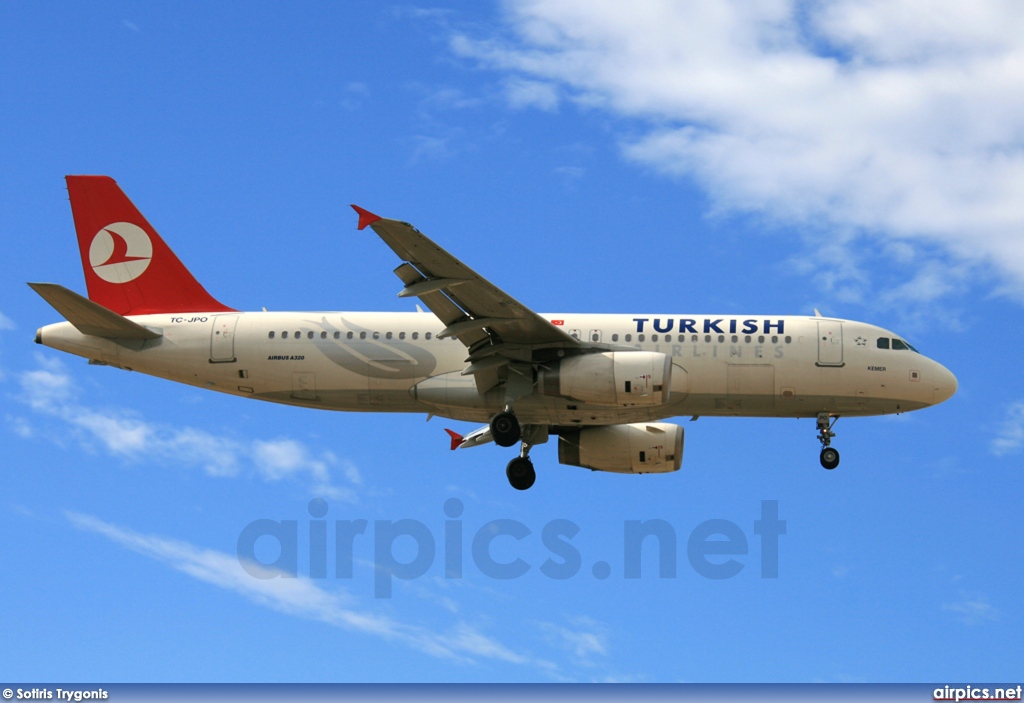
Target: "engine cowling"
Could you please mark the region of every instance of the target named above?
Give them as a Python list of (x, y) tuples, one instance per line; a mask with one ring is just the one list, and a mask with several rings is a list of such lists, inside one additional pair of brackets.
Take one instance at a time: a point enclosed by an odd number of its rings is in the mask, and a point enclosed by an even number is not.
[(670, 356), (657, 352), (635, 351), (617, 351), (578, 355), (560, 360), (557, 365), (541, 371), (539, 385), (545, 395), (569, 398), (586, 403), (609, 406), (646, 406), (663, 404), (668, 401), (671, 389), (672, 361)]
[(587, 428), (560, 434), (558, 446), (559, 462), (563, 464), (617, 473), (666, 473), (676, 471), (681, 467), (683, 456), (684, 430), (681, 426), (669, 423), (635, 423)]

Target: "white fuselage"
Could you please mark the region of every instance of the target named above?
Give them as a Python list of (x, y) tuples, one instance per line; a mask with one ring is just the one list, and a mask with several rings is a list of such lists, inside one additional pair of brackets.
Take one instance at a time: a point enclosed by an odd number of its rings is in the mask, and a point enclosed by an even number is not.
[[(460, 374), (467, 366), (467, 349), (455, 338), (437, 338), (443, 326), (433, 315), (416, 313), (249, 312), (136, 315), (130, 319), (163, 335), (150, 341), (120, 342), (82, 334), (68, 321), (46, 326), (36, 335), (39, 343), (106, 364), (225, 393), (300, 406), (344, 411), (427, 412), (455, 419), (485, 422), (503, 407), (504, 395), (498, 390), (478, 395), (473, 376)], [(557, 425), (598, 425), (649, 421), (683, 415), (811, 417), (825, 411), (833, 415), (879, 415), (919, 409), (946, 400), (956, 389), (956, 379), (942, 365), (910, 349), (879, 348), (879, 339), (898, 339), (897, 335), (867, 323), (819, 317), (764, 316), (544, 314), (582, 341), (670, 354), (673, 362), (671, 392), (667, 403), (651, 406), (599, 406), (535, 393), (517, 400), (516, 413), (522, 423)]]

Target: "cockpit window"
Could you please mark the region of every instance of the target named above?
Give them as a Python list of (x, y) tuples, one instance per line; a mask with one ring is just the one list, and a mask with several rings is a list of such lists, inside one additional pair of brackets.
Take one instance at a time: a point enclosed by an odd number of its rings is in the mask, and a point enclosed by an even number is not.
[(917, 349), (905, 341), (897, 338), (878, 338), (877, 343), (877, 347), (880, 349), (890, 349), (890, 341), (892, 350), (908, 350), (919, 353)]

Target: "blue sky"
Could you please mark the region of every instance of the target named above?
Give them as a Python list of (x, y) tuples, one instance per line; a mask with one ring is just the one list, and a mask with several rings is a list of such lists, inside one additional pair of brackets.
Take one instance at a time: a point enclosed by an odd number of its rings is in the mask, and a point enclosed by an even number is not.
[[(1024, 104), (1024, 13), (1016, 3), (894, 2), (774, 3), (613, 3), (525, 1), (494, 3), (0, 3), (0, 205), (8, 262), (0, 279), (0, 430), (7, 457), (0, 478), (2, 628), (0, 678), (28, 681), (969, 681), (1013, 679), (1024, 656), (1022, 635), (1024, 388), (1017, 361), (1024, 341)], [(443, 427), (473, 427), (420, 416), (325, 413), (249, 402), (102, 367), (31, 344), (34, 330), (58, 317), (24, 282), (49, 280), (85, 292), (63, 177), (71, 172), (111, 174), (214, 296), (239, 309), (411, 310), (396, 294), (393, 254), (371, 234), (357, 232), (349, 202), (414, 224), (497, 284), (537, 311), (824, 314), (864, 320), (898, 331), (959, 376), (958, 395), (939, 407), (898, 417), (841, 420), (836, 428), (844, 464), (832, 473), (819, 468), (813, 421), (702, 418), (687, 424), (683, 470), (668, 476), (616, 476), (560, 466), (553, 443), (535, 449), (538, 484), (524, 495), (510, 489), (502, 472), (510, 452), (491, 446), (451, 454)], [(394, 580), (391, 598), (375, 598), (374, 539), (381, 520), (422, 522), (438, 547), (436, 559), (419, 579)], [(240, 568), (235, 549), (245, 526), (258, 519), (297, 521), (299, 578), (256, 579)], [(355, 541), (353, 578), (310, 579), (308, 503), (326, 499), (328, 522), (367, 519), (367, 534)], [(688, 537), (709, 519), (735, 523), (749, 547), (733, 579), (705, 579), (687, 560)], [(654, 545), (644, 547), (641, 578), (624, 576), (624, 525), (635, 520), (663, 520), (677, 536), (675, 577), (659, 579)], [(494, 541), (494, 558), (531, 565), (520, 579), (490, 579), (470, 558), (473, 535), (503, 518), (526, 525), (528, 537)], [(556, 519), (573, 522), (582, 566), (572, 579), (548, 578), (542, 531)], [(778, 579), (760, 578), (761, 544), (753, 529), (764, 501), (776, 501), (787, 532), (779, 538)], [(463, 577), (444, 578), (446, 500), (462, 504)], [(404, 537), (394, 554), (411, 560), (416, 545)], [(592, 575), (599, 560), (610, 565), (608, 579)]]

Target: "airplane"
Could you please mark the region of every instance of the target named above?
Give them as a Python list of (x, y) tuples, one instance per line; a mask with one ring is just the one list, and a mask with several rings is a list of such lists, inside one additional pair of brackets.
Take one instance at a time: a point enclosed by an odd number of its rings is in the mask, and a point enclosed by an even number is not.
[(414, 298), (433, 312), (241, 312), (218, 302), (192, 275), (111, 177), (79, 174), (66, 179), (89, 297), (52, 283), (28, 284), (67, 320), (38, 329), (35, 342), (106, 365), (247, 398), (337, 411), (418, 413), (486, 424), (464, 436), (449, 428), (451, 450), (490, 444), (520, 448), (505, 469), (511, 486), (528, 490), (537, 479), (529, 450), (557, 435), (559, 463), (600, 471), (637, 474), (679, 471), (683, 458), (684, 428), (666, 418), (712, 416), (815, 418), (822, 467), (834, 470), (841, 459), (831, 442), (838, 417), (904, 413), (941, 403), (956, 393), (957, 379), (947, 368), (920, 353), (901, 336), (872, 324), (820, 315), (749, 315), (536, 313), (489, 282), (409, 224), (380, 217), (356, 205), (358, 231), (369, 227), (399, 258), (400, 298)]

